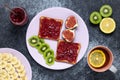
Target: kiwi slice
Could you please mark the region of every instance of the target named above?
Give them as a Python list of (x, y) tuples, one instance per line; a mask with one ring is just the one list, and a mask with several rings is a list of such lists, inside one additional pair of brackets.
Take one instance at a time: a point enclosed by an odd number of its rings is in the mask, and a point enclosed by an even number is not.
[(90, 22), (94, 24), (99, 24), (101, 22), (102, 18), (102, 17), (99, 12), (95, 11), (91, 13), (90, 18)]
[(100, 14), (104, 17), (108, 17), (112, 15), (112, 9), (110, 5), (103, 5), (100, 9)]
[(51, 49), (47, 49), (44, 53), (43, 57), (44, 55), (44, 59), (46, 59), (46, 57), (51, 56), (49, 55), (54, 56), (54, 51)]
[(43, 44), (39, 42), (39, 43), (36, 44), (35, 47), (37, 49)]
[(44, 39), (40, 38), (39, 39), (40, 44), (41, 43), (45, 43)]
[(28, 41), (31, 46), (34, 47), (38, 44), (39, 40), (39, 37), (37, 36), (33, 36), (29, 38)]
[(49, 45), (45, 43), (41, 43), (43, 44), (38, 48), (38, 52), (42, 54), (44, 54), (44, 53), (48, 48), (49, 50)]
[(42, 44), (43, 43), (45, 42), (44, 39), (39, 38), (39, 40), (35, 47), (37, 50)]
[(54, 56), (50, 55), (51, 56), (46, 57), (46, 64), (50, 66), (54, 64), (55, 60)]

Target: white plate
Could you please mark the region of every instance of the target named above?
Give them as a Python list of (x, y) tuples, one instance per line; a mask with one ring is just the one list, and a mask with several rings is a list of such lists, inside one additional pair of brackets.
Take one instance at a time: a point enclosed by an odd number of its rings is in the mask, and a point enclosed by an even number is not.
[[(49, 8), (45, 10), (44, 10), (36, 15), (32, 20), (29, 25), (27, 30), (26, 39), (27, 47), (29, 51), (29, 52), (35, 61), (41, 65), (47, 68), (55, 70), (60, 70), (68, 68), (74, 65), (60, 62), (55, 62), (55, 64), (51, 66), (49, 66), (46, 64), (44, 59), (42, 55), (38, 53), (37, 49), (34, 48), (29, 45), (28, 40), (31, 36), (36, 35), (38, 35), (39, 29), (39, 22), (40, 16), (45, 16), (53, 18), (61, 19), (63, 20), (63, 24), (61, 32), (65, 29), (65, 28), (64, 24), (67, 17), (71, 15), (74, 15), (78, 20), (78, 25), (79, 25), (76, 30), (76, 32), (75, 30), (76, 34), (74, 42), (80, 43), (81, 44), (81, 48), (78, 56), (77, 62), (79, 62), (81, 60), (85, 53), (88, 46), (89, 40), (89, 36), (86, 24), (85, 23), (80, 16), (73, 11), (69, 9), (65, 8), (57, 7), (52, 7), (54, 8)], [(45, 42), (49, 44), (51, 49), (53, 49), (56, 54), (57, 45), (57, 41), (54, 41), (45, 39)], [(60, 32), (60, 39), (62, 39), (61, 34)]]
[(26, 72), (26, 73), (28, 80), (32, 80), (32, 72), (31, 67), (28, 61), (24, 55), (18, 51), (14, 49), (8, 48), (0, 48), (0, 53), (10, 53), (14, 56), (18, 58), (25, 68)]

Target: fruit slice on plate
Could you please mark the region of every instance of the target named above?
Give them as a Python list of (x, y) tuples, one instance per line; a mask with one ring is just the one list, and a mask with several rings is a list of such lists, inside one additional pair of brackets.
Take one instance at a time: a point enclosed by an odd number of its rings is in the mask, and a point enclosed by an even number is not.
[(112, 15), (112, 9), (110, 5), (103, 5), (100, 9), (100, 14), (104, 17), (108, 17)]
[(109, 18), (106, 18), (102, 19), (102, 20), (100, 24), (100, 30), (105, 33), (108, 34), (112, 33), (115, 29), (116, 28), (116, 24), (114, 20), (115, 19)]
[(31, 46), (34, 47), (38, 44), (39, 40), (38, 36), (34, 36), (30, 37), (28, 41)]
[(48, 48), (49, 50), (49, 45), (47, 43), (43, 43), (38, 49), (38, 52), (42, 54), (44, 54), (44, 53)]
[(47, 49), (44, 53), (43, 55), (45, 60), (48, 56), (50, 56), (50, 55), (54, 57), (54, 51), (50, 49)]
[(74, 39), (75, 35), (74, 30), (67, 29), (62, 32), (62, 37), (68, 42), (72, 42)]
[(46, 64), (50, 66), (54, 64), (55, 60), (54, 56), (50, 55), (47, 57), (46, 58)]
[(67, 29), (73, 29), (77, 27), (78, 25), (77, 20), (75, 16), (72, 15), (70, 16), (66, 19), (66, 21), (65, 25)]
[(91, 13), (90, 16), (90, 22), (94, 24), (99, 24), (101, 22), (102, 18), (102, 17), (99, 12), (95, 11)]
[(40, 44), (41, 43), (45, 43), (44, 39), (40, 38), (39, 39)]
[(91, 52), (89, 56), (89, 61), (90, 65), (97, 68), (102, 67), (105, 63), (106, 59), (105, 54), (102, 50), (95, 50)]
[(37, 49), (44, 43), (45, 43), (44, 39), (39, 38), (39, 42), (36, 44), (35, 48)]
[(39, 38), (39, 37), (35, 35), (31, 37), (30, 37), (28, 41), (31, 46), (37, 48), (43, 43), (45, 42), (44, 39)]
[(36, 44), (35, 48), (38, 49), (40, 46), (41, 48), (42, 42), (41, 44), (40, 42)]

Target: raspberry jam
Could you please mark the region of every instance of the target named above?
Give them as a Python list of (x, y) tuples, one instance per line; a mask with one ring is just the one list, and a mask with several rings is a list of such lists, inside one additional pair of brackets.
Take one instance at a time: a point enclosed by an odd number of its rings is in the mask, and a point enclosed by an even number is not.
[(58, 40), (60, 36), (60, 33), (62, 25), (62, 20), (60, 19), (56, 19), (48, 17), (46, 17), (42, 16), (41, 18), (40, 16), (40, 25), (39, 36), (42, 38), (46, 38), (54, 40)]
[(56, 59), (58, 61), (64, 61), (62, 62), (67, 61), (68, 63), (75, 64), (76, 63), (78, 54), (79, 53), (80, 45), (79, 43), (71, 43), (61, 40), (60, 40), (58, 44), (57, 50), (57, 54)]
[[(28, 20), (28, 17), (26, 11), (23, 8), (20, 7), (17, 7), (17, 8), (13, 8), (12, 11), (15, 12), (13, 13), (12, 12), (10, 13), (10, 20), (15, 25), (21, 26), (27, 23)], [(14, 14), (14, 13), (16, 13)]]

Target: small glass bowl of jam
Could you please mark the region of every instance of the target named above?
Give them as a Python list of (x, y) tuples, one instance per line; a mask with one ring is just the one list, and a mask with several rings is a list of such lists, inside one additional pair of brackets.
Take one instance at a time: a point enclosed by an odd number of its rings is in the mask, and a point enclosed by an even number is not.
[[(26, 24), (28, 20), (28, 16), (27, 13), (24, 8), (20, 7), (15, 7), (17, 8), (12, 8), (12, 13), (11, 11), (9, 17), (11, 22), (15, 25), (18, 26), (22, 26)], [(14, 13), (13, 14), (13, 12), (14, 12)]]

